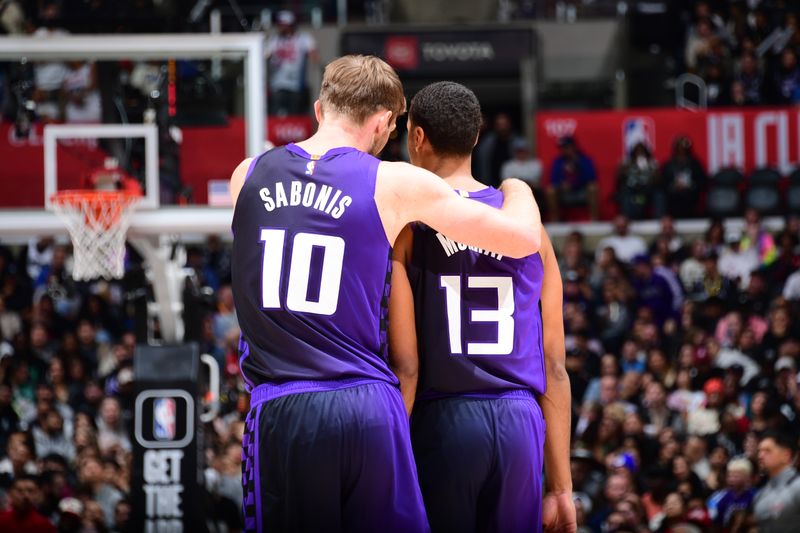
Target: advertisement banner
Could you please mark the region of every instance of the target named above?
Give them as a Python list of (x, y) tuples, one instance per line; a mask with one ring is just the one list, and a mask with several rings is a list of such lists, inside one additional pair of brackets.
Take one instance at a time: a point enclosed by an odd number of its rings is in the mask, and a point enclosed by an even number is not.
[(557, 140), (565, 136), (573, 136), (581, 150), (594, 161), (598, 177), (600, 217), (607, 220), (616, 213), (614, 194), (618, 167), (632, 147), (641, 141), (650, 147), (661, 165), (669, 159), (674, 139), (682, 134), (693, 141), (693, 151), (710, 175), (722, 168), (735, 167), (747, 174), (756, 168), (768, 166), (776, 168), (786, 176), (800, 163), (800, 108), (749, 108), (745, 109), (723, 109), (694, 112), (674, 109), (639, 109), (620, 111), (541, 112), (537, 114), (537, 154), (544, 167), (543, 181), (548, 183), (552, 162), (558, 155)]
[(506, 28), (501, 30), (473, 28), (462, 30), (436, 30), (389, 32), (383, 31), (349, 31), (342, 34), (342, 53), (375, 55), (384, 59), (403, 76), (467, 76), (516, 75), (519, 70), (520, 61), (532, 55), (534, 41), (532, 28)]
[[(233, 170), (245, 156), (245, 125), (242, 117), (231, 117), (225, 126), (181, 126), (180, 163), (181, 184), (192, 188), (194, 204), (204, 204), (208, 203), (208, 181), (213, 180), (229, 180)], [(0, 128), (0, 208), (44, 207), (44, 168), (43, 125), (35, 124), (27, 136), (19, 137), (12, 123), (1, 123)], [(59, 189), (84, 187), (84, 180), (95, 170), (102, 167), (106, 152), (100, 148), (98, 141), (91, 139), (59, 140), (57, 151), (57, 172)], [(315, 127), (311, 118), (307, 116), (269, 117), (267, 134), (272, 144), (279, 145), (306, 138), (312, 134)]]

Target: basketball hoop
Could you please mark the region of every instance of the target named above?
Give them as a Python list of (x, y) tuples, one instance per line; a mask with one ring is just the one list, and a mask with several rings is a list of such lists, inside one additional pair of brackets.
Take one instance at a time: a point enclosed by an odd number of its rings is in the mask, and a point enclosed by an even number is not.
[(78, 280), (89, 280), (101, 277), (107, 279), (122, 278), (124, 274), (125, 242), (131, 214), (141, 195), (134, 192), (101, 190), (67, 190), (58, 192), (52, 196), (52, 205), (56, 214), (66, 223), (74, 248), (73, 279)]

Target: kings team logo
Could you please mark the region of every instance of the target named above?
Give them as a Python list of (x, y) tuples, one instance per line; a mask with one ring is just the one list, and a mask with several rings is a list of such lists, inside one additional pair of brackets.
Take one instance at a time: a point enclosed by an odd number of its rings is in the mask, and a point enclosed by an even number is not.
[(652, 154), (655, 148), (655, 124), (652, 118), (648, 117), (629, 117), (622, 122), (623, 152), (622, 157), (626, 159), (629, 155), (632, 148), (639, 143), (644, 143)]
[(153, 435), (157, 440), (164, 441), (174, 440), (176, 435), (176, 401), (172, 398), (156, 398), (153, 403)]

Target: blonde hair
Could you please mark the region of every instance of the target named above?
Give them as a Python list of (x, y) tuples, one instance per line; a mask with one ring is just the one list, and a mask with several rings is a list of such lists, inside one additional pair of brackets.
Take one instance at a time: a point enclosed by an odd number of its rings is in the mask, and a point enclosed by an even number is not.
[(405, 111), (405, 99), (401, 82), (397, 74), (391, 66), (375, 56), (347, 55), (330, 62), (325, 69), (319, 99), (323, 113), (329, 111), (346, 116), (360, 126), (368, 116), (381, 110), (389, 110), (396, 117)]
[(752, 475), (752, 465), (750, 461), (746, 458), (735, 458), (728, 463), (727, 468), (730, 471), (734, 470), (745, 473), (747, 475)]

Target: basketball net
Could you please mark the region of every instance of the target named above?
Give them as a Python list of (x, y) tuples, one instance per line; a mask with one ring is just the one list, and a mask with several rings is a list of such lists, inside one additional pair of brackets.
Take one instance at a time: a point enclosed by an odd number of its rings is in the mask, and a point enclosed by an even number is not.
[(65, 223), (69, 232), (74, 249), (73, 278), (78, 281), (100, 278), (117, 279), (124, 277), (124, 264), (126, 235), (130, 222), (130, 216), (141, 195), (135, 192), (110, 190), (69, 190), (56, 193), (52, 198), (52, 208)]

